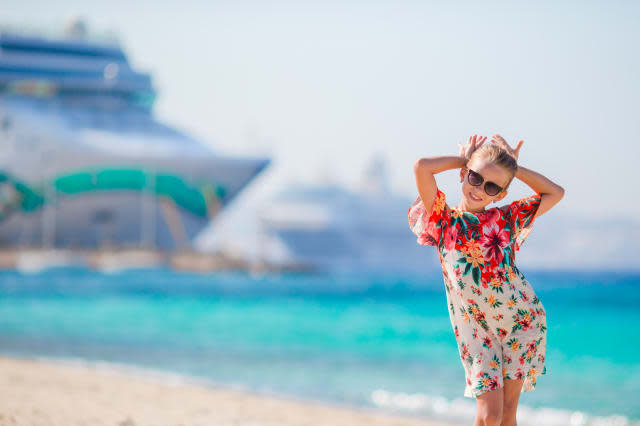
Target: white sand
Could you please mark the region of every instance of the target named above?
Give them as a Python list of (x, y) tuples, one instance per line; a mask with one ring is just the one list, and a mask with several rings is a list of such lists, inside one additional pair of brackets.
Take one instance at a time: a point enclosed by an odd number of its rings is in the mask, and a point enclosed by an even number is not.
[(57, 425), (66, 426), (83, 425), (87, 426), (100, 425), (122, 426), (171, 425), (302, 426), (333, 425), (414, 426), (444, 426), (444, 424), (379, 413), (372, 410), (352, 409), (326, 404), (301, 401), (203, 385), (185, 381), (170, 382), (164, 379), (131, 374), (113, 369), (107, 370), (90, 365), (76, 365), (36, 360), (0, 357), (0, 425)]

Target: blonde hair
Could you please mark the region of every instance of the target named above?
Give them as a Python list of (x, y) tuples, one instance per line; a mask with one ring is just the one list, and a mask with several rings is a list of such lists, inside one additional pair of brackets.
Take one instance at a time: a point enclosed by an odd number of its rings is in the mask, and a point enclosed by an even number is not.
[(506, 190), (515, 176), (518, 167), (516, 159), (503, 148), (491, 143), (484, 144), (472, 153), (465, 165), (467, 169), (470, 163), (482, 160), (490, 164), (494, 164), (503, 168), (509, 174), (509, 179), (503, 190)]

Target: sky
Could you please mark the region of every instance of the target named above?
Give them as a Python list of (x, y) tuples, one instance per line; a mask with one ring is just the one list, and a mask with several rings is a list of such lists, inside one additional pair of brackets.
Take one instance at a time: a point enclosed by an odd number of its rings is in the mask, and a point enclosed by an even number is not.
[[(292, 182), (326, 180), (355, 187), (365, 167), (377, 154), (385, 157), (392, 189), (411, 198), (417, 195), (412, 166), (419, 157), (458, 154), (458, 144), (474, 133), (490, 136), (497, 132), (513, 143), (524, 140), (519, 163), (542, 174), (566, 189), (565, 197), (549, 214), (590, 218), (635, 218), (640, 205), (636, 184), (640, 128), (637, 103), (640, 98), (640, 56), (635, 52), (640, 39), (640, 3), (629, 1), (496, 2), (358, 1), (180, 1), (25, 1), (5, 3), (0, 10), (0, 22), (37, 28), (62, 26), (70, 17), (81, 16), (93, 31), (116, 33), (135, 69), (151, 73), (158, 95), (154, 112), (158, 118), (188, 132), (226, 154), (265, 155), (273, 159), (270, 168), (251, 185), (239, 200), (267, 195)], [(461, 201), (457, 169), (435, 176), (452, 206)], [(531, 194), (532, 189), (516, 179), (506, 200)]]

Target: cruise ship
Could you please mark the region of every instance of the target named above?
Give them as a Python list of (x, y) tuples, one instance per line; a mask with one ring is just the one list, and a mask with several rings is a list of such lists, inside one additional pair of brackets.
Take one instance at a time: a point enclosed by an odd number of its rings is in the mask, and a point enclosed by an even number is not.
[(390, 191), (384, 159), (378, 155), (365, 170), (359, 187), (352, 189), (334, 183), (302, 184), (293, 185), (279, 192), (261, 210), (261, 229), (267, 238), (280, 242), (286, 249), (286, 254), (291, 260), (308, 266), (320, 271), (335, 272), (373, 271), (386, 272), (414, 272), (437, 268), (439, 264), (436, 256), (418, 244), (407, 223), (407, 211), (413, 200)]
[(269, 164), (269, 158), (223, 155), (199, 140), (155, 119), (152, 113), (156, 93), (149, 74), (132, 69), (125, 53), (118, 42), (90, 38), (81, 22), (75, 22), (68, 30), (55, 37), (0, 30), (0, 249), (16, 247), (90, 249), (109, 247), (151, 248), (161, 250), (189, 249), (197, 236), (221, 210)]

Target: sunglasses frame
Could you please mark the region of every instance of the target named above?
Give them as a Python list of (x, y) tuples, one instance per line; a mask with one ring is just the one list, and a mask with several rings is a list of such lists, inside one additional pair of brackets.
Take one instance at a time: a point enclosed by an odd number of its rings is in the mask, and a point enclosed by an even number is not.
[[(467, 180), (471, 186), (483, 186), (483, 189), (486, 194), (490, 196), (495, 196), (497, 195), (505, 189), (491, 181), (485, 181), (485, 179), (480, 174), (473, 170), (469, 168), (467, 168)], [(494, 194), (490, 194), (487, 190), (486, 186), (489, 182), (490, 183), (496, 186), (499, 190)], [(481, 181), (477, 184), (473, 184), (471, 181), (470, 176), (472, 172), (476, 175), (478, 176)]]

